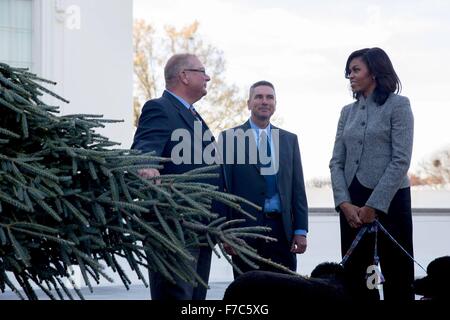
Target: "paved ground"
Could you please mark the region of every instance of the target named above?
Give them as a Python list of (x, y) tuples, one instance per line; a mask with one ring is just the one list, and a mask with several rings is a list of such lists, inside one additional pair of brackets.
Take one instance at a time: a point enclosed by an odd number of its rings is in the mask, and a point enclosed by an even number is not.
[[(133, 285), (128, 292), (124, 286), (114, 286), (94, 287), (94, 293), (91, 294), (86, 287), (81, 290), (86, 300), (146, 300), (150, 299), (150, 290), (143, 285)], [(210, 291), (208, 289), (207, 300), (221, 300), (226, 289), (229, 283), (227, 282), (214, 282), (210, 284)], [(14, 293), (10, 292), (0, 293), (0, 300), (20, 300)], [(40, 290), (35, 290), (40, 300), (49, 300), (49, 298)]]

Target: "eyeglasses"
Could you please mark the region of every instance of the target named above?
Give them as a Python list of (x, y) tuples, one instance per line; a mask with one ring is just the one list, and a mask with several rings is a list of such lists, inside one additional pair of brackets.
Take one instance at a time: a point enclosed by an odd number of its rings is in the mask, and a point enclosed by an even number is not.
[(203, 73), (201, 74), (206, 75), (206, 70), (202, 69), (185, 69), (182, 71), (189, 71)]

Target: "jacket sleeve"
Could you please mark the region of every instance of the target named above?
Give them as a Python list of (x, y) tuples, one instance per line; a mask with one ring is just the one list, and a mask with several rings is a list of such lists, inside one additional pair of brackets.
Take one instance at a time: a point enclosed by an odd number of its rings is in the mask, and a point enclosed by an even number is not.
[(400, 105), (394, 106), (391, 118), (391, 134), (392, 158), (385, 171), (368, 200), (366, 205), (381, 211), (387, 213), (391, 202), (395, 194), (398, 190), (402, 181), (407, 174), (410, 164), (412, 154), (414, 126), (414, 120), (409, 100), (404, 96)]
[[(227, 165), (225, 161), (226, 154), (226, 150), (225, 145), (226, 145), (225, 136), (225, 132), (221, 132), (218, 138), (218, 142), (217, 149), (219, 161), (219, 179), (218, 188), (220, 192), (230, 193), (230, 185), (232, 165)], [(232, 219), (232, 209), (227, 205), (221, 203), (217, 205), (217, 210), (221, 217), (225, 217), (228, 219)]]
[(297, 136), (295, 136), (293, 143), (293, 168), (292, 191), (292, 200), (293, 226), (293, 230), (303, 230), (308, 231), (308, 207), (306, 194), (305, 189), (304, 179), (301, 158), (299, 146)]
[(329, 166), (331, 174), (331, 178), (334, 200), (336, 210), (339, 211), (339, 207), (342, 203), (347, 202), (352, 202), (349, 194), (348, 187), (345, 177), (344, 169), (346, 160), (346, 148), (343, 139), (343, 133), (347, 117), (348, 107), (342, 109), (339, 120), (337, 130), (332, 157), (330, 161)]
[(134, 149), (140, 150), (145, 153), (151, 152), (155, 152), (155, 156), (162, 156), (164, 148), (172, 133), (170, 129), (168, 115), (167, 117), (165, 107), (153, 100), (146, 102), (143, 108), (135, 135), (133, 144), (131, 148)]

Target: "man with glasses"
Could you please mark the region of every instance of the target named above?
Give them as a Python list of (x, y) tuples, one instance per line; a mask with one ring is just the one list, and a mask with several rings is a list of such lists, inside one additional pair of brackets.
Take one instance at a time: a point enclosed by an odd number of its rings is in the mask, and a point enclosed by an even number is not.
[[(166, 89), (160, 98), (151, 100), (145, 103), (134, 138), (132, 149), (137, 149), (143, 152), (155, 152), (155, 156), (171, 158), (171, 162), (164, 163), (164, 167), (161, 171), (161, 174), (181, 174), (207, 165), (203, 162), (203, 151), (209, 143), (202, 141), (202, 147), (194, 149), (194, 128), (199, 126), (194, 121), (201, 121), (202, 137), (205, 131), (209, 130), (207, 125), (195, 110), (193, 105), (208, 93), (206, 87), (211, 78), (206, 73), (203, 65), (195, 55), (189, 54), (178, 54), (171, 57), (166, 64), (164, 72), (166, 85)], [(205, 300), (207, 289), (200, 284), (196, 287), (178, 278), (174, 285), (159, 272), (149, 272), (151, 296), (153, 300)], [(172, 151), (179, 142), (171, 139), (173, 131), (180, 129), (189, 133), (192, 149), (190, 160), (181, 162), (172, 157)], [(211, 260), (211, 248), (205, 247), (190, 250), (191, 254), (196, 258), (192, 266), (207, 284), (208, 283)], [(139, 174), (146, 179), (161, 175), (158, 169), (142, 169)], [(195, 152), (202, 152), (202, 155), (195, 157)], [(192, 159), (202, 159), (200, 164)], [(218, 183), (215, 181), (208, 181), (208, 183)]]

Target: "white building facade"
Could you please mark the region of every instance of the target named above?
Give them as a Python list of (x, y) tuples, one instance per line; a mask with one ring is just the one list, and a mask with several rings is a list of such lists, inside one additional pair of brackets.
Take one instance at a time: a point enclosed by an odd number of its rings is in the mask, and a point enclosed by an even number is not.
[(114, 141), (121, 142), (124, 149), (130, 147), (134, 131), (132, 120), (133, 68), (132, 32), (133, 24), (133, 0), (0, 0), (0, 61), (18, 67), (26, 67), (40, 76), (58, 82), (57, 86), (48, 88), (70, 101), (70, 105), (49, 99), (49, 103), (61, 106), (61, 114), (102, 114), (109, 119), (124, 119), (124, 123), (107, 125), (107, 128), (99, 132)]

